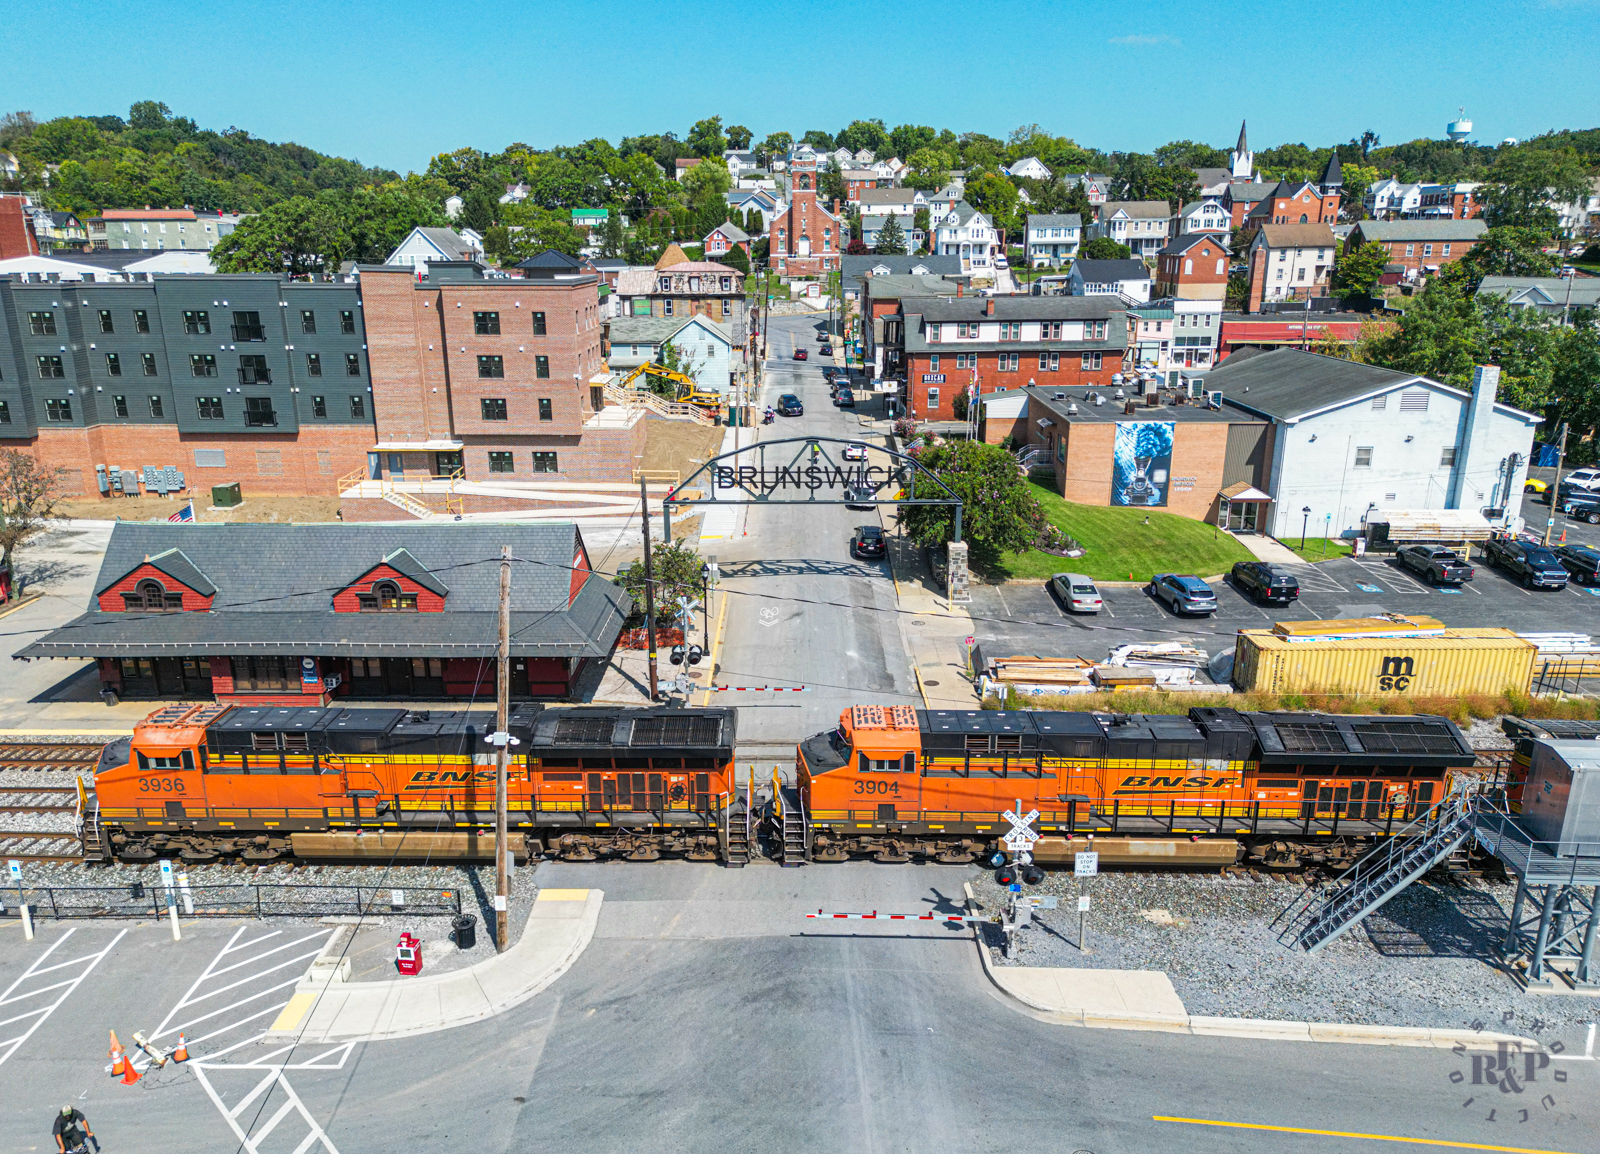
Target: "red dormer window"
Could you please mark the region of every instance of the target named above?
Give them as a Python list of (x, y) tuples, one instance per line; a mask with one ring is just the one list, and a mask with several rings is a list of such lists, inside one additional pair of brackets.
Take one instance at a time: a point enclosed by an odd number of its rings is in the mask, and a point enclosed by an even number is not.
[(138, 583), (134, 591), (122, 593), (125, 611), (160, 612), (183, 612), (182, 592), (169, 592), (156, 580), (145, 580)]
[(380, 581), (374, 585), (370, 593), (357, 593), (358, 612), (414, 612), (418, 610), (417, 595), (403, 592), (394, 582)]

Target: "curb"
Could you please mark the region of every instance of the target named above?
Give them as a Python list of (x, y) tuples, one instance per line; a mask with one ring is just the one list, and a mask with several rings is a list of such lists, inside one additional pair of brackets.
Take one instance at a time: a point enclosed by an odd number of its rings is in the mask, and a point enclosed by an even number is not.
[[(1049, 1021), (1068, 1026), (1286, 1042), (1311, 1042), (1493, 1051), (1506, 1044), (1522, 1053), (1546, 1052), (1542, 1044), (1532, 1038), (1482, 1031), (1359, 1024), (1294, 1022), (1280, 1020), (1132, 1012), (1112, 1014), (1041, 1004), (1010, 989), (1000, 978), (976, 924), (971, 928), (984, 973), (1001, 997)], [(963, 883), (969, 916), (979, 908), (969, 883)]]

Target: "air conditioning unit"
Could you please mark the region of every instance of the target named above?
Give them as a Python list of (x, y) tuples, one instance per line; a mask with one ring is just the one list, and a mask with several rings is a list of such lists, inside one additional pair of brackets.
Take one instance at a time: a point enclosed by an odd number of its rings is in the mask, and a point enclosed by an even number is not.
[(1220, 410), (1222, 406), (1223, 394), (1221, 391), (1206, 391), (1205, 396), (1207, 407), (1214, 410)]
[(1063, 391), (1057, 391), (1053, 393), (1052, 399), (1057, 400), (1063, 400), (1067, 399), (1067, 394)]

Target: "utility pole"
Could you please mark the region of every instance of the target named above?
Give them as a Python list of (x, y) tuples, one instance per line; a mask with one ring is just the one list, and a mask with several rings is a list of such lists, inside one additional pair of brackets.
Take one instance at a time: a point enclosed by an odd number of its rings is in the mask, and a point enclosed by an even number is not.
[(1543, 537), (1543, 544), (1549, 545), (1556, 513), (1560, 502), (1559, 488), (1569, 427), (1567, 422), (1563, 422), (1558, 445), (1558, 460), (1552, 485), (1550, 489), (1550, 511)]
[(508, 840), (507, 829), (507, 767), (510, 739), (509, 724), (511, 547), (502, 546), (499, 598), (499, 633), (497, 671), (497, 726), (492, 739), (496, 747), (495, 834), (496, 884), (495, 908), (497, 953), (507, 949), (509, 879), (507, 865)]
[(654, 609), (655, 605), (647, 489), (645, 479), (641, 476), (640, 486), (641, 500), (641, 516), (643, 531), (643, 550), (648, 656), (648, 678), (650, 699), (653, 704), (658, 698), (658, 659)]

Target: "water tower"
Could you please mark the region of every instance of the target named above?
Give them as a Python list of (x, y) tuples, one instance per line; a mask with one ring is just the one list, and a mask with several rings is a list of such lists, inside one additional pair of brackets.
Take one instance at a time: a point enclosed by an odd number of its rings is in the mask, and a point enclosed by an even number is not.
[(1464, 116), (1464, 107), (1458, 107), (1459, 118), (1447, 124), (1447, 135), (1450, 140), (1457, 143), (1464, 142), (1471, 135), (1473, 128), (1472, 121)]

